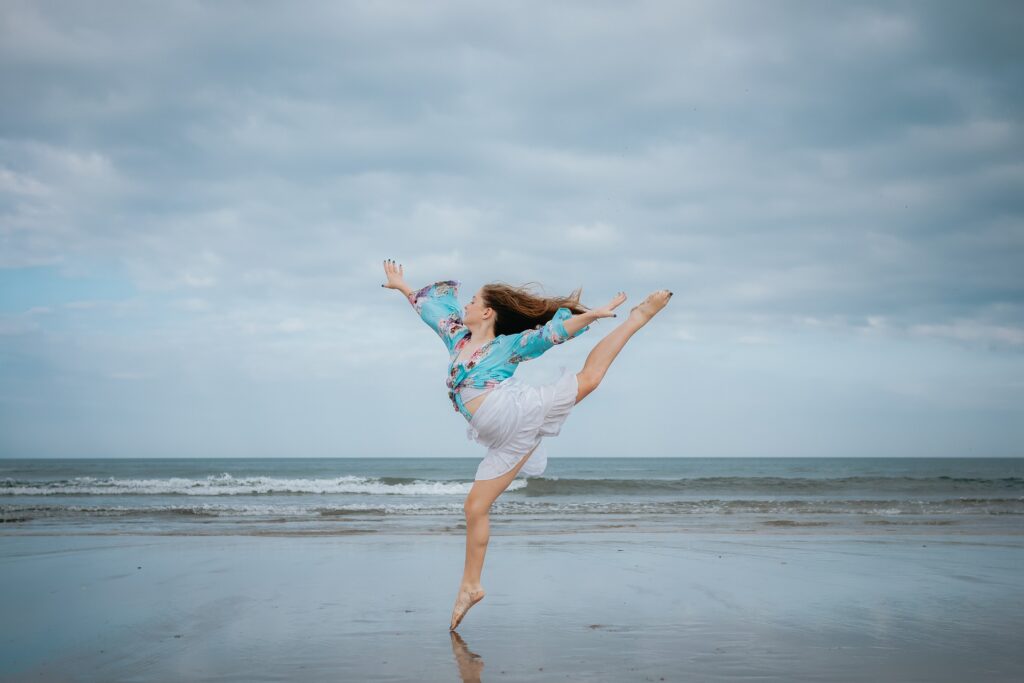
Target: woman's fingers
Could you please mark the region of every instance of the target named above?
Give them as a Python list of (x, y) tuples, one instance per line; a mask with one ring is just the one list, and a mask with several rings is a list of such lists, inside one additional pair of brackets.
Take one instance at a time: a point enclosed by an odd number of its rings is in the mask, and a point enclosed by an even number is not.
[(616, 295), (609, 303), (607, 306), (593, 311), (600, 317), (617, 317), (613, 310), (626, 300), (626, 294), (620, 291)]
[(384, 269), (388, 280), (388, 284), (383, 284), (384, 287), (392, 287), (400, 285), (404, 278), (404, 271), (402, 265), (396, 263), (394, 259), (385, 259), (383, 263)]

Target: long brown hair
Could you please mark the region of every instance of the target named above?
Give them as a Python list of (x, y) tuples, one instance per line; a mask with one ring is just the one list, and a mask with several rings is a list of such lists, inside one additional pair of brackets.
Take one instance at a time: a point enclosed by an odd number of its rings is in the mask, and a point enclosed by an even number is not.
[(583, 288), (578, 288), (565, 297), (548, 297), (536, 294), (527, 288), (528, 283), (521, 286), (514, 286), (500, 282), (486, 284), (482, 287), (483, 305), (492, 308), (496, 313), (494, 335), (513, 334), (538, 327), (552, 319), (558, 308), (563, 307), (569, 308), (575, 315), (590, 310), (578, 301)]

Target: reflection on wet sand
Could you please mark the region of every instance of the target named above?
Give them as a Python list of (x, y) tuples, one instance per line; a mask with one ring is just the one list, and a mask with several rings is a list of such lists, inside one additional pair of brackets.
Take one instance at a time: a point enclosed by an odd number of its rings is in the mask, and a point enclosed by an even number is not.
[(459, 672), (460, 677), (463, 683), (480, 683), (481, 679), (481, 672), (484, 666), (484, 661), (480, 656), (469, 650), (465, 642), (459, 634), (454, 631), (450, 631), (451, 641), (453, 652)]

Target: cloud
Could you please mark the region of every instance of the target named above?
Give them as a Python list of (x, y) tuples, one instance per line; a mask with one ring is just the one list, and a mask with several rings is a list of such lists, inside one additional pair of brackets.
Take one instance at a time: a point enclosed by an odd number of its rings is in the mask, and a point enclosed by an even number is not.
[(989, 345), (1004, 345), (1019, 346), (1024, 345), (1024, 327), (1014, 327), (978, 324), (969, 320), (957, 320), (950, 324), (942, 325), (914, 325), (908, 330), (911, 334), (916, 335), (971, 342), (979, 341)]
[[(583, 287), (584, 304), (601, 305), (621, 289), (633, 305), (651, 290), (668, 286), (676, 295), (661, 319), (668, 344), (641, 362), (683, 373), (685, 360), (676, 353), (779, 354), (795, 367), (803, 343), (882, 345), (863, 365), (889, 367), (896, 348), (946, 346), (969, 368), (995, 362), (1017, 374), (1024, 329), (1024, 159), (1022, 14), (1014, 3), (991, 3), (982, 13), (957, 3), (836, 5), (721, 3), (699, 5), (652, 1), (628, 6), (578, 2), (517, 6), (471, 3), (305, 3), (302, 9), (222, 3), (4, 3), (0, 20), (0, 285), (25, 282), (22, 273), (40, 268), (62, 287), (60, 300), (45, 300), (52, 287), (35, 279), (3, 313), (5, 372), (37, 378), (28, 387), (59, 387), (60, 377), (134, 378), (172, 396), (215, 382), (230, 398), (250, 381), (288, 384), (284, 396), (316, 395), (320, 381), (371, 392), (350, 409), (362, 425), (404, 378), (431, 366), (431, 340), (398, 296), (380, 289), (384, 257), (402, 261), (412, 286), (450, 278), (463, 280), (463, 299), (486, 281), (542, 282), (551, 294)], [(911, 400), (932, 386), (925, 370), (916, 378), (892, 400)], [(106, 278), (127, 283), (101, 292), (88, 283)], [(51, 308), (47, 315), (23, 315), (34, 306)]]

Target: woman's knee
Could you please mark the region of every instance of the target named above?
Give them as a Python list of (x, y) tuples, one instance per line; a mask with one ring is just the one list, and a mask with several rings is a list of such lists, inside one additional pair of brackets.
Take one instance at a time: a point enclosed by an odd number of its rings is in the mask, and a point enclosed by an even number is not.
[(490, 502), (474, 497), (467, 497), (463, 507), (464, 512), (467, 519), (480, 517), (488, 514), (491, 506)]
[(585, 397), (591, 393), (600, 383), (603, 378), (603, 373), (599, 374), (586, 369), (577, 373), (578, 392), (577, 390), (576, 404), (578, 403)]

